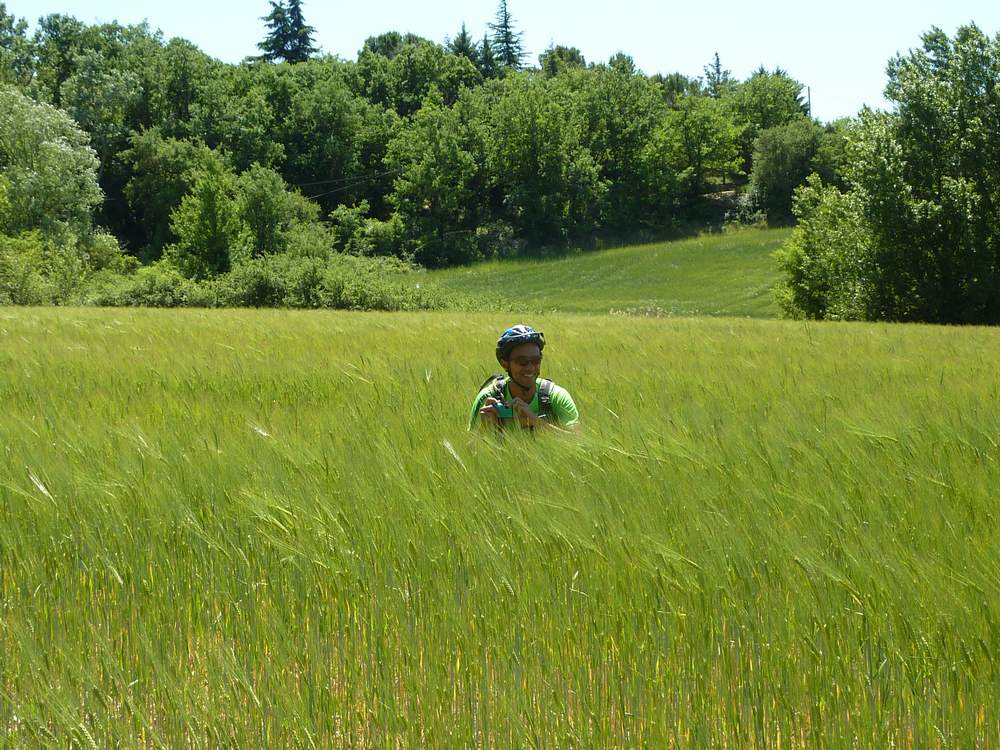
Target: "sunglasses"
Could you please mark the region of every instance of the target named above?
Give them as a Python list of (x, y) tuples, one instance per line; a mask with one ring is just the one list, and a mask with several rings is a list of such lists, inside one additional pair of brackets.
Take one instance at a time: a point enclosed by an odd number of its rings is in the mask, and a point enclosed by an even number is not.
[(542, 361), (542, 356), (535, 357), (517, 357), (512, 360), (513, 363), (521, 367), (525, 367), (531, 365), (540, 365)]

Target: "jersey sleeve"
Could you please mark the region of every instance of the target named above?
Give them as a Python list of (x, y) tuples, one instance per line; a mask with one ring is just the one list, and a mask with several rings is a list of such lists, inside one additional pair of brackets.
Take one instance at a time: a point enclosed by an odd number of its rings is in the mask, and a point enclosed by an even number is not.
[(579, 424), (579, 415), (577, 407), (572, 397), (567, 390), (559, 386), (554, 385), (551, 396), (551, 403), (553, 415), (562, 427), (570, 427)]
[(485, 388), (478, 393), (472, 404), (472, 408), (469, 419), (469, 429), (472, 430), (478, 426), (479, 422), (479, 418), (478, 413), (489, 392), (489, 388)]

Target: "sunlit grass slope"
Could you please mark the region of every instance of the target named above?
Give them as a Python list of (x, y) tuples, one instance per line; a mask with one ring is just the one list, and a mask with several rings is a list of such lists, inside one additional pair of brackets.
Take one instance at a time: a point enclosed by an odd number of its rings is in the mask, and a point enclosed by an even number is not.
[(548, 335), (546, 372), (574, 392), (586, 427), (582, 435), (495, 440), (465, 432), (469, 397), (493, 364), (492, 341), (509, 319), (486, 315), (5, 309), (0, 314), (0, 741), (3, 747), (887, 748), (1000, 747), (1000, 384), (1000, 330), (754, 321), (545, 316), (530, 320)]
[(632, 246), (579, 254), (552, 260), (494, 262), (436, 272), (430, 277), (442, 286), (474, 294), (490, 296), (535, 309), (569, 312), (607, 313), (611, 311), (629, 314), (727, 316), (775, 318), (780, 313), (771, 293), (779, 274), (772, 254), (788, 237), (788, 230), (741, 230), (658, 244)]

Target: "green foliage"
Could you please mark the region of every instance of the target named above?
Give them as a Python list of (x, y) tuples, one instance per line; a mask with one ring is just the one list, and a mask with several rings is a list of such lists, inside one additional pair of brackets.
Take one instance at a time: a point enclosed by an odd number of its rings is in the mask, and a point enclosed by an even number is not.
[(222, 64), (207, 55), (189, 42), (175, 38), (156, 50), (146, 67), (146, 97), (149, 114), (149, 125), (155, 125), (165, 137), (185, 138), (200, 135), (194, 128), (193, 116), (219, 104), (212, 100), (214, 83), (223, 68)]
[(872, 282), (879, 271), (873, 261), (872, 245), (873, 239), (863, 219), (863, 206), (857, 194), (841, 192), (833, 187), (824, 185), (815, 173), (795, 194), (795, 212), (800, 221), (789, 240), (776, 255), (783, 278), (776, 288), (776, 298), (784, 313), (790, 317), (803, 317), (817, 319), (860, 320), (872, 317)]
[[(804, 201), (798, 215), (817, 239), (835, 233), (843, 239), (830, 251), (804, 237), (789, 254), (799, 256), (798, 265), (812, 264), (836, 274), (836, 265), (812, 258), (819, 253), (837, 252), (847, 266), (859, 266), (859, 272), (848, 275), (860, 288), (865, 318), (962, 323), (1000, 323), (1000, 186), (1000, 100), (996, 85), (1000, 68), (1000, 38), (990, 39), (974, 26), (961, 27), (953, 40), (936, 29), (923, 37), (923, 47), (891, 61), (886, 94), (898, 104), (895, 113), (862, 112), (859, 124), (848, 132), (846, 177), (851, 202), (828, 191)], [(828, 315), (809, 290), (798, 289), (813, 277), (788, 276), (793, 307), (808, 315)], [(831, 224), (849, 220), (852, 225), (841, 230)], [(846, 217), (840, 209), (842, 204), (851, 207)]]
[(700, 95), (704, 93), (700, 79), (690, 77), (678, 72), (667, 74), (655, 74), (649, 78), (660, 88), (664, 102), (671, 107), (676, 107), (678, 102), (685, 96)]
[(446, 42), (446, 48), (454, 55), (464, 57), (467, 59), (478, 69), (480, 58), (478, 46), (467, 30), (464, 22), (463, 22), (459, 33), (452, 39)]
[(507, 6), (507, 0), (499, 0), (494, 22), (487, 25), (492, 33), (492, 50), (501, 69), (509, 71), (516, 71), (521, 69), (525, 54), (523, 46), (523, 33), (515, 28), (515, 22)]
[(19, 19), (7, 12), (5, 3), (0, 3), (0, 85), (13, 85), (23, 89), (30, 85), (34, 73), (33, 58), (34, 53), (33, 46), (27, 36), (28, 25), (24, 18)]
[(228, 273), (213, 280), (211, 286), (217, 305), (225, 307), (271, 307), (332, 308), (366, 310), (407, 310), (430, 309), (447, 305), (449, 296), (435, 290), (422, 288), (419, 282), (410, 282), (405, 272), (395, 271), (374, 259), (335, 254), (327, 259), (292, 257), (288, 255), (275, 255), (239, 263)]
[(414, 248), (414, 258), (422, 264), (433, 267), (475, 260), (474, 247), (469, 241), (471, 232), (479, 221), (481, 198), (475, 187), (482, 183), (483, 160), (475, 157), (484, 151), (480, 132), (468, 122), (469, 107), (465, 105), (449, 109), (439, 103), (427, 102), (416, 114), (408, 127), (400, 132), (390, 145), (385, 165), (397, 174), (390, 200)]
[(74, 236), (85, 236), (91, 229), (91, 210), (100, 203), (102, 196), (97, 180), (97, 158), (89, 145), (87, 135), (63, 112), (49, 105), (32, 101), (16, 90), (0, 86), (0, 174), (9, 182), (7, 228), (12, 233), (37, 229), (48, 237), (68, 233)]
[(233, 175), (216, 160), (210, 160), (195, 174), (191, 193), (185, 196), (171, 214), (171, 229), (178, 238), (177, 242), (166, 247), (164, 254), (185, 277), (195, 279), (203, 279), (229, 270), (233, 253), (237, 248), (240, 233), (239, 208), (235, 194), (236, 187)]
[(715, 52), (712, 63), (704, 67), (704, 85), (706, 93), (713, 98), (718, 99), (722, 98), (726, 94), (731, 93), (738, 83), (732, 78), (731, 71), (727, 69), (723, 69), (718, 52)]
[(331, 244), (335, 249), (348, 255), (365, 256), (405, 256), (403, 248), (405, 243), (403, 223), (398, 213), (393, 213), (390, 219), (383, 221), (367, 216), (369, 210), (367, 202), (363, 201), (356, 206), (339, 206), (330, 216), (333, 226), (334, 240)]
[(551, 45), (539, 57), (539, 66), (545, 77), (553, 77), (566, 70), (586, 67), (586, 60), (578, 48), (559, 45)]
[(406, 45), (433, 43), (429, 40), (412, 33), (401, 34), (395, 31), (389, 31), (366, 39), (362, 49), (359, 53), (359, 60), (367, 52), (390, 59), (394, 58)]
[(285, 252), (289, 249), (289, 231), (294, 225), (316, 221), (318, 217), (318, 207), (298, 194), (288, 190), (280, 175), (269, 168), (254, 165), (238, 178), (235, 189), (238, 205), (238, 216), (248, 240), (247, 244), (253, 257)]
[(762, 131), (789, 123), (808, 114), (807, 106), (802, 97), (803, 85), (779, 68), (770, 73), (761, 66), (749, 79), (735, 86), (724, 86), (721, 90), (721, 101), (725, 101), (732, 113), (733, 120), (740, 129), (739, 143), (743, 160), (742, 169), (749, 174), (752, 164), (752, 153), (755, 141)]
[(78, 295), (80, 304), (111, 307), (209, 307), (214, 305), (215, 299), (211, 291), (181, 274), (174, 266), (164, 262), (159, 262), (139, 269), (130, 275), (108, 274), (99, 274), (80, 290)]
[[(93, 275), (68, 298), (76, 304), (115, 307), (257, 307), (336, 308), (362, 310), (420, 310), (469, 305), (462, 295), (419, 282), (423, 277), (397, 262), (343, 255), (309, 256), (283, 253), (239, 261), (226, 273), (201, 281), (188, 278), (178, 271), (174, 264), (163, 261), (145, 267), (117, 272), (105, 271)], [(31, 238), (22, 238), (17, 245), (0, 238), (0, 304), (38, 304), (51, 301), (51, 286), (44, 277), (36, 273), (37, 263), (29, 254), (42, 251), (31, 246)]]
[(116, 153), (124, 149), (133, 120), (133, 113), (139, 102), (141, 94), (141, 83), (139, 77), (130, 71), (113, 68), (99, 51), (88, 50), (79, 54), (74, 60), (74, 72), (63, 84), (61, 90), (62, 108), (71, 115), (78, 125), (89, 133), (91, 143), (105, 164), (110, 163)]
[(433, 91), (437, 91), (447, 105), (455, 103), (462, 88), (472, 88), (481, 81), (481, 76), (473, 61), (463, 55), (451, 54), (438, 44), (424, 40), (402, 43), (390, 58), (366, 50), (362, 51), (358, 65), (369, 101), (391, 109), (404, 117), (415, 113)]
[(649, 165), (644, 160), (643, 155), (656, 129), (666, 115), (666, 107), (656, 86), (643, 76), (622, 68), (599, 66), (593, 70), (581, 71), (569, 79), (561, 78), (551, 86), (561, 91), (560, 97), (569, 102), (578, 125), (581, 140), (598, 167), (601, 181), (607, 185), (606, 205), (601, 223), (619, 232), (657, 222), (656, 209), (660, 207), (650, 199), (650, 184), (644, 179)]
[(0, 174), (0, 234), (7, 232), (10, 219), (10, 200), (9, 196), (10, 188), (10, 183), (3, 174)]
[(287, 113), (285, 98), (289, 93), (280, 80), (282, 76), (273, 65), (246, 65), (227, 69), (206, 84), (205, 101), (196, 105), (192, 113), (192, 129), (201, 135), (208, 146), (224, 151), (235, 169), (242, 172), (255, 163), (280, 169), (285, 159), (283, 140), (287, 136), (280, 124)]
[(763, 130), (754, 143), (749, 190), (753, 196), (755, 204), (765, 211), (770, 221), (786, 221), (792, 217), (792, 193), (813, 170), (815, 160), (824, 132), (822, 127), (804, 116), (787, 124)]
[[(281, 172), (287, 183), (316, 189), (306, 194), (314, 195), (322, 207), (328, 211), (368, 187), (366, 180), (358, 178), (364, 148), (372, 136), (376, 141), (389, 137), (382, 126), (384, 122), (372, 110), (372, 106), (354, 94), (344, 76), (337, 68), (319, 61), (310, 61), (278, 70), (278, 79), (268, 83), (288, 98), (275, 115), (282, 120), (280, 139), (285, 156)], [(371, 146), (376, 152), (384, 146), (376, 143)]]
[(36, 84), (41, 98), (59, 107), (61, 103), (61, 85), (73, 74), (73, 63), (76, 55), (83, 50), (85, 26), (75, 18), (59, 14), (51, 14), (39, 19), (33, 41), (34, 53), (37, 58), (36, 69)]
[(848, 164), (848, 156), (847, 149), (849, 133), (857, 122), (850, 118), (842, 118), (826, 125), (821, 133), (816, 151), (811, 161), (811, 171), (816, 172), (825, 184), (833, 185), (841, 189), (846, 188), (845, 175)]
[(130, 148), (121, 153), (120, 158), (128, 167), (130, 176), (123, 193), (136, 218), (135, 243), (145, 257), (155, 260), (160, 257), (165, 246), (177, 239), (170, 227), (170, 215), (179, 205), (182, 198), (193, 188), (196, 175), (211, 161), (216, 161), (220, 158), (205, 146), (196, 142), (163, 137), (157, 129), (134, 132), (130, 139)]
[(478, 68), (484, 80), (488, 80), (496, 78), (500, 76), (502, 72), (502, 68), (497, 58), (492, 44), (488, 35), (485, 34), (479, 48), (479, 59)]
[(723, 181), (726, 177), (740, 173), (739, 130), (726, 116), (725, 103), (708, 97), (688, 95), (679, 100), (675, 109), (668, 111), (661, 128), (651, 143), (653, 154), (661, 158), (666, 165), (673, 165), (670, 171), (674, 174), (682, 192), (690, 203), (709, 189), (710, 181)]
[(261, 18), (269, 30), (265, 38), (257, 47), (263, 52), (261, 59), (268, 62), (284, 61), (290, 63), (304, 62), (317, 52), (312, 40), (315, 29), (305, 23), (301, 7), (301, 0), (270, 0), (271, 13)]
[(486, 126), (487, 169), (491, 185), (504, 197), (501, 216), (534, 248), (561, 243), (575, 233), (586, 233), (598, 225), (608, 188), (607, 183), (601, 179), (599, 166), (583, 142), (580, 127), (574, 119), (563, 89), (557, 88), (560, 80), (512, 74), (495, 84), (488, 94), (495, 97)]
[(0, 305), (37, 305), (51, 302), (51, 290), (42, 272), (45, 254), (40, 233), (36, 230), (11, 236), (0, 233)]
[(133, 272), (137, 266), (135, 260), (123, 255), (116, 239), (101, 231), (81, 238), (67, 234), (57, 237), (47, 236), (36, 230), (9, 235), (0, 233), (0, 304), (34, 305), (41, 304), (63, 304), (73, 302), (79, 289), (98, 274), (120, 274)]

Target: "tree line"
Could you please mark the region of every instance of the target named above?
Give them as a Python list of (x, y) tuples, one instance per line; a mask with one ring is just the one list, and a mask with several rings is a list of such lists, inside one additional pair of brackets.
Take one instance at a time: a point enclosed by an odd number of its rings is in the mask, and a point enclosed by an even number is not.
[(465, 27), (442, 43), (393, 31), (368, 38), (353, 61), (318, 53), (298, 0), (272, 1), (260, 55), (237, 64), (220, 63), (183, 39), (165, 39), (145, 25), (85, 24), (62, 14), (41, 18), (34, 36), (0, 4), (0, 237), (0, 277), (27, 277), (58, 301), (59, 278), (80, 280), (97, 271), (127, 276), (150, 269), (195, 283), (228, 278), (266, 267), (279, 276), (304, 258), (317, 265), (392, 257), (432, 267), (557, 250), (604, 236), (635, 237), (706, 225), (727, 205), (732, 219), (749, 222), (790, 220), (794, 189), (816, 174), (796, 205), (801, 229), (785, 259), (784, 305), (790, 313), (818, 316), (899, 316), (899, 309), (880, 303), (850, 307), (822, 302), (809, 252), (811, 213), (827, 209), (816, 193), (857, 196), (868, 124), (897, 116), (876, 114), (822, 125), (809, 115), (801, 84), (783, 70), (759, 69), (745, 80), (735, 80), (715, 54), (698, 79), (678, 73), (645, 75), (624, 52), (592, 64), (575, 47), (551, 46), (529, 67), (506, 0), (480, 40)]

